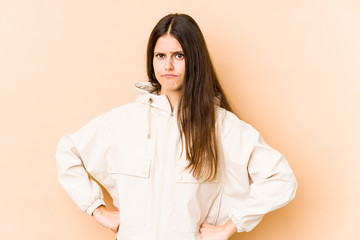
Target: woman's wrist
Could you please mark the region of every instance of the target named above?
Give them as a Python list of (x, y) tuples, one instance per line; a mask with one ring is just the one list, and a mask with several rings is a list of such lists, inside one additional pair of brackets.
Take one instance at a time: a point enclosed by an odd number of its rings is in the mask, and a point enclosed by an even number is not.
[(229, 219), (223, 226), (224, 230), (228, 233), (228, 237), (232, 236), (233, 234), (237, 232), (237, 229), (235, 225), (231, 219)]
[(96, 208), (93, 212), (93, 214), (94, 216), (98, 214), (100, 214), (104, 212), (105, 209), (106, 211), (106, 207), (104, 205), (100, 205), (100, 206)]

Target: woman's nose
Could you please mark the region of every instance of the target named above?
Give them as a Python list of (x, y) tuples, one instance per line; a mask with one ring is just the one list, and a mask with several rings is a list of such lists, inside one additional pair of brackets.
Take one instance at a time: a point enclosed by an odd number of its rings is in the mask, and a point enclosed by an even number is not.
[(172, 59), (171, 58), (167, 58), (166, 61), (165, 66), (165, 70), (168, 71), (173, 70), (174, 66), (173, 65)]

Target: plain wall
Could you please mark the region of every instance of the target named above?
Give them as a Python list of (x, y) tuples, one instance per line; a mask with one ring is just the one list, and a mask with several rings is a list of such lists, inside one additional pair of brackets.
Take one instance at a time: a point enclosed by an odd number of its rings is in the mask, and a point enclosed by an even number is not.
[(355, 0), (273, 0), (242, 1), (237, 0), (219, 1), (200, 0), (164, 1), (134, 1), (0, 0), (0, 136), (1, 190), (0, 239), (50, 239), (54, 240), (101, 239), (115, 239), (115, 234), (97, 224), (95, 219), (80, 211), (58, 183), (55, 161), (55, 151), (58, 140), (63, 134), (75, 131), (95, 116), (135, 99), (134, 82), (146, 81), (145, 66), (145, 53), (148, 36), (158, 20), (168, 13), (180, 12), (189, 14), (198, 22), (205, 36), (211, 56), (222, 85), (238, 115), (259, 130), (270, 145), (285, 155), (297, 176), (299, 187), (295, 200), (281, 209), (268, 214), (252, 232), (235, 235), (231, 240), (279, 240), (358, 239), (360, 191), (360, 140), (360, 2)]

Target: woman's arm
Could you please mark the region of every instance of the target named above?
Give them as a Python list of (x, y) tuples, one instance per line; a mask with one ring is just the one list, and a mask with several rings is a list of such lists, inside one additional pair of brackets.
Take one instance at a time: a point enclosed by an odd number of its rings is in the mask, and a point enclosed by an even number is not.
[[(87, 172), (91, 170), (91, 174), (94, 174), (104, 172), (106, 168), (105, 162), (103, 160), (103, 151), (107, 132), (103, 130), (103, 117), (99, 116), (88, 123), (75, 133), (64, 135), (60, 140), (57, 147), (56, 155), (58, 175), (58, 179), (60, 183), (79, 208), (80, 210), (85, 211), (90, 215), (92, 215), (93, 211), (101, 205), (105, 205), (103, 198), (103, 194), (99, 185)], [(96, 179), (100, 181), (102, 179)]]
[(105, 202), (103, 200), (103, 195), (100, 187), (88, 174), (84, 166), (83, 161), (81, 157), (77, 148), (69, 135), (64, 135), (59, 142), (56, 154), (57, 163), (58, 177), (59, 182), (69, 195), (79, 208), (81, 210), (87, 212), (90, 216), (95, 209), (101, 205), (105, 205)]
[[(266, 144), (263, 138), (256, 130), (249, 128), (242, 128), (236, 135), (231, 148), (225, 150), (229, 153), (227, 165), (227, 171), (228, 189), (227, 202), (232, 204), (232, 208), (229, 213), (229, 218), (233, 221), (237, 228), (237, 232), (250, 231), (259, 223), (265, 214), (281, 207), (287, 204), (294, 198), (297, 188), (297, 182), (293, 172), (284, 156)], [(246, 184), (248, 181), (249, 191), (247, 195), (242, 197), (237, 196), (238, 190), (241, 186)], [(251, 143), (250, 147), (244, 148), (238, 147), (244, 144), (244, 142)]]

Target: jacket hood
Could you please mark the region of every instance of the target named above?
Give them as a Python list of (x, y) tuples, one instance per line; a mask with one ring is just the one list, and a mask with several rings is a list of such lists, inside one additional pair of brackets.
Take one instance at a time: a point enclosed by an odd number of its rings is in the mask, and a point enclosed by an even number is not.
[[(142, 103), (147, 104), (151, 103), (151, 106), (165, 111), (169, 113), (171, 113), (171, 107), (169, 102), (166, 96), (164, 95), (160, 95), (151, 92), (155, 89), (154, 88), (150, 82), (139, 82), (135, 84), (136, 96), (136, 101)], [(221, 101), (219, 97), (214, 97), (214, 102), (216, 106), (220, 106)], [(176, 111), (174, 111), (178, 108), (176, 106), (173, 113), (176, 114)]]
[[(155, 89), (154, 88), (150, 82), (139, 82), (135, 84), (136, 96), (136, 102), (140, 102), (146, 104), (146, 105), (150, 104), (151, 106), (167, 112), (171, 114), (171, 107), (167, 97), (164, 95), (160, 95), (151, 92)], [(176, 112), (175, 110), (174, 113)]]

